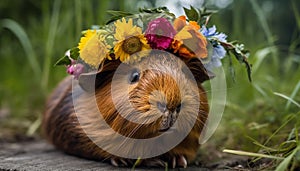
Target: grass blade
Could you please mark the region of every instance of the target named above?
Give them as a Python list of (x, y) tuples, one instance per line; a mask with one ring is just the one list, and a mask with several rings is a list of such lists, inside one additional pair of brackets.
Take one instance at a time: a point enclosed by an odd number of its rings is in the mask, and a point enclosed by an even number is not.
[(36, 132), (40, 126), (41, 124), (41, 118), (40, 117), (32, 123), (28, 129), (26, 133), (26, 135), (31, 136), (33, 136)]
[(255, 64), (253, 65), (252, 70), (253, 75), (255, 75), (256, 71), (257, 72), (261, 65), (268, 55), (273, 53), (276, 52), (276, 47), (274, 46), (270, 46), (272, 47), (267, 47), (259, 50), (256, 52), (254, 56), (256, 60), (255, 59)]
[[(295, 87), (290, 97), (291, 99), (295, 99), (294, 98), (300, 89), (300, 79), (299, 81)], [(287, 101), (285, 108), (286, 112), (289, 108), (291, 103), (291, 101)]]
[(9, 19), (5, 19), (1, 20), (1, 26), (8, 29), (15, 34), (15, 35), (19, 40), (24, 49), (25, 52), (29, 63), (32, 69), (37, 80), (39, 80), (41, 77), (41, 69), (38, 63), (37, 56), (34, 51), (33, 48), (32, 44), (25, 31), (18, 23), (13, 20)]
[(290, 116), (283, 124), (282, 123), (278, 129), (276, 129), (276, 130), (264, 143), (264, 145), (268, 144), (273, 137), (283, 128), (292, 120), (295, 119), (295, 116), (294, 115)]
[(138, 166), (141, 162), (141, 158), (139, 156), (138, 158), (134, 164), (131, 170), (135, 170), (136, 166)]
[(280, 93), (274, 92), (274, 94), (283, 98), (287, 100), (296, 105), (296, 106), (300, 108), (300, 104), (295, 101), (291, 98), (285, 95)]
[(76, 18), (76, 33), (80, 33), (82, 30), (82, 6), (81, 2), (83, 1), (80, 0), (76, 0), (74, 4), (75, 4)]
[(267, 98), (265, 99), (269, 98), (266, 92), (257, 84), (253, 84), (254, 88), (265, 98)]
[(297, 0), (293, 0), (291, 1), (292, 3), (292, 8), (294, 13), (294, 17), (295, 16), (298, 28), (299, 31), (300, 29), (300, 14), (297, 8), (296, 2), (295, 1)]
[(295, 148), (291, 154), (287, 157), (277, 166), (275, 171), (283, 171), (287, 170), (288, 167), (292, 159), (295, 155), (297, 152), (298, 151), (300, 150), (300, 146), (298, 144), (297, 148)]
[(47, 89), (49, 77), (50, 68), (51, 64), (51, 60), (53, 49), (54, 44), (55, 36), (58, 26), (59, 17), (61, 2), (61, 0), (58, 0), (54, 1), (52, 16), (51, 18), (49, 30), (48, 37), (46, 44), (46, 51), (44, 63), (43, 68), (42, 85), (41, 85), (43, 90), (46, 91)]
[(264, 158), (277, 159), (282, 160), (285, 158), (270, 155), (262, 154), (258, 153), (248, 152), (236, 150), (224, 149), (223, 152), (233, 154), (246, 156), (257, 157)]
[[(275, 43), (275, 41), (272, 35), (272, 33), (262, 9), (258, 3), (257, 0), (250, 0), (251, 4), (253, 8), (254, 13), (256, 13), (256, 14), (264, 32), (267, 38), (268, 43), (270, 47), (275, 47), (274, 41)], [(275, 68), (279, 68), (278, 55), (277, 50), (273, 51), (271, 51), (273, 56), (274, 64), (277, 67)]]

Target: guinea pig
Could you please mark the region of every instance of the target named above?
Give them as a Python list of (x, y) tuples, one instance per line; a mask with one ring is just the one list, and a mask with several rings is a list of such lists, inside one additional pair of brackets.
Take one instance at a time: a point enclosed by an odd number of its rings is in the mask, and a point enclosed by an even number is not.
[[(152, 53), (133, 64), (125, 64), (117, 60), (106, 60), (97, 72), (81, 74), (78, 81), (69, 76), (60, 83), (47, 100), (46, 107), (43, 117), (42, 124), (45, 136), (55, 147), (67, 153), (81, 157), (96, 160), (107, 161), (116, 166), (131, 166), (137, 164), (143, 166), (163, 166), (167, 164), (171, 167), (185, 167), (194, 160), (200, 146), (199, 139), (205, 126), (209, 111), (206, 93), (201, 84), (210, 78), (207, 73), (201, 61), (197, 58), (186, 59), (167, 53)], [(154, 144), (146, 143), (148, 139), (153, 139)]]

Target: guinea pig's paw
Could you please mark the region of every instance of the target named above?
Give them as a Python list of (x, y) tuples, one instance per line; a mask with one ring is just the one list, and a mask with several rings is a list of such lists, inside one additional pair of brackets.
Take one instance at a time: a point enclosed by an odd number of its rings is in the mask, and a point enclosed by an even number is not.
[(129, 160), (128, 160), (121, 158), (111, 158), (110, 161), (110, 163), (114, 166), (118, 167), (123, 166), (128, 166), (132, 165), (132, 162)]
[(171, 165), (172, 163), (172, 168), (181, 167), (186, 168), (187, 166), (187, 162), (186, 158), (182, 155), (178, 155), (180, 156), (173, 156), (172, 161)]
[(178, 155), (180, 156), (175, 156), (171, 157), (169, 161), (165, 161), (158, 158), (147, 159), (142, 162), (142, 165), (148, 167), (166, 167), (169, 163), (169, 167), (173, 168), (180, 167), (186, 168), (187, 166), (187, 162), (186, 158), (182, 155)]
[(160, 159), (156, 158), (151, 158), (153, 159), (149, 159), (143, 160), (142, 165), (148, 167), (165, 167), (167, 166), (167, 162), (164, 161)]

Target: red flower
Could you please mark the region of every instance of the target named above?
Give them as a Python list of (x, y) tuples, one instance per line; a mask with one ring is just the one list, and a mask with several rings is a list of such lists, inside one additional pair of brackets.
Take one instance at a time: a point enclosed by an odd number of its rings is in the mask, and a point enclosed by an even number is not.
[(161, 50), (169, 48), (172, 41), (176, 33), (176, 31), (168, 20), (164, 18), (158, 18), (154, 20), (150, 21), (147, 28), (145, 32), (145, 37), (147, 38), (148, 42), (153, 49), (161, 49)]

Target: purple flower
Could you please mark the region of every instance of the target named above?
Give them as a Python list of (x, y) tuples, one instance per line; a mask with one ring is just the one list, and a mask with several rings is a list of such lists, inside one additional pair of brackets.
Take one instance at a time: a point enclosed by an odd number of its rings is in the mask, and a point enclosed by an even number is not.
[(72, 60), (70, 65), (67, 66), (67, 73), (71, 75), (74, 75), (74, 78), (77, 79), (78, 79), (79, 75), (82, 74), (82, 73), (84, 69), (84, 65), (79, 63), (74, 63), (77, 61), (73, 60)]
[(225, 57), (226, 53), (226, 51), (223, 46), (219, 45), (218, 45), (213, 48), (213, 50), (211, 59), (206, 65), (205, 63), (205, 68), (211, 71), (212, 69), (213, 68), (222, 66), (221, 59)]
[(215, 46), (217, 47), (214, 47), (213, 51), (212, 58), (220, 59), (224, 58), (225, 54), (226, 56), (226, 51), (223, 46), (219, 45)]
[(206, 28), (204, 25), (201, 29), (201, 33), (209, 40), (216, 40), (218, 41), (215, 43), (213, 43), (213, 50), (212, 54), (211, 59), (207, 64), (205, 64), (206, 69), (211, 70), (213, 68), (222, 66), (221, 59), (225, 57), (226, 53), (226, 52), (225, 48), (218, 43), (219, 42), (227, 42), (226, 37), (228, 36), (223, 33), (221, 33), (217, 32), (216, 26), (213, 26), (209, 28)]
[(176, 31), (168, 20), (164, 18), (158, 18), (148, 23), (148, 26), (145, 32), (145, 37), (146, 37), (151, 48), (156, 49), (161, 49), (159, 50), (167, 49), (170, 45), (176, 33)]
[(212, 26), (211, 28), (206, 28), (204, 25), (201, 29), (201, 33), (206, 37), (209, 38), (207, 39), (213, 38), (217, 39), (222, 42), (227, 42), (226, 38), (228, 38), (226, 37), (228, 36), (223, 33), (221, 33), (217, 32), (216, 26)]

